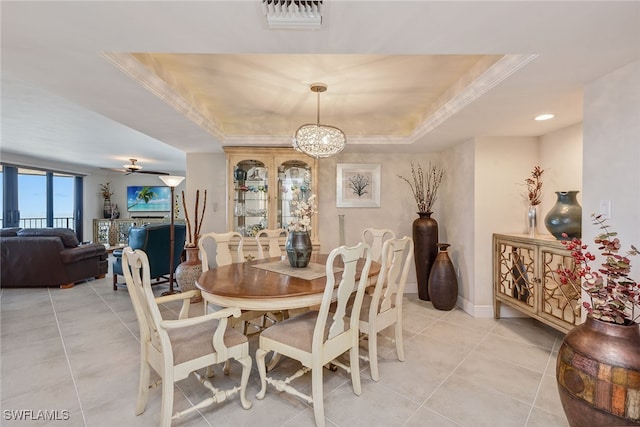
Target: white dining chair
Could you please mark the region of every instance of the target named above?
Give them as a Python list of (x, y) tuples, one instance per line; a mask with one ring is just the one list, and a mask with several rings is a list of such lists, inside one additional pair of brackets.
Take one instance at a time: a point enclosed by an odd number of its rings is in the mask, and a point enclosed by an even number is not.
[[(260, 376), (261, 388), (256, 397), (262, 400), (265, 396), (267, 382), (278, 390), (287, 392), (313, 404), (316, 426), (325, 426), (323, 395), (323, 367), (344, 353), (349, 352), (349, 368), (354, 394), (361, 395), (361, 389), (359, 362), (358, 321), (371, 261), (371, 253), (368, 245), (361, 241), (357, 246), (351, 247), (342, 246), (331, 251), (326, 263), (326, 285), (319, 311), (314, 310), (299, 314), (276, 324), (264, 330), (259, 337), (259, 347), (256, 352), (256, 361)], [(265, 357), (270, 351), (300, 361), (303, 365), (302, 369), (284, 380), (267, 377)], [(295, 389), (289, 382), (311, 370), (312, 380), (312, 392), (311, 397)], [(365, 258), (359, 282), (356, 287), (356, 265), (361, 258)], [(336, 288), (334, 260), (343, 270)], [(329, 308), (335, 297), (336, 314), (331, 316)], [(348, 307), (347, 302), (354, 293), (353, 303)]]
[[(263, 229), (257, 232), (255, 238), (257, 246), (257, 259), (261, 259), (277, 257), (282, 257), (284, 253), (282, 249), (281, 241), (287, 242), (288, 234), (288, 230), (281, 228), (275, 229)], [(283, 320), (288, 317), (288, 311), (282, 311), (278, 312), (268, 312), (263, 315), (261, 324), (261, 328), (266, 327), (266, 322), (268, 321), (272, 323)]]
[[(222, 266), (245, 261), (243, 250), (243, 236), (239, 233), (235, 232), (219, 233), (212, 232), (201, 235), (198, 244), (203, 272), (209, 271), (210, 265), (209, 259), (214, 258), (216, 266)], [(242, 330), (245, 335), (248, 329), (248, 322), (257, 318), (263, 318), (267, 312), (249, 311), (243, 310), (238, 318), (234, 318), (230, 323), (233, 326), (242, 322)], [(212, 239), (215, 243), (215, 256), (209, 254), (208, 249), (214, 244), (208, 241)], [(204, 307), (205, 315), (209, 309), (209, 304), (205, 301)], [(232, 245), (236, 245), (235, 256), (232, 250)], [(264, 318), (260, 324), (264, 326)]]
[[(257, 259), (264, 259), (268, 257), (281, 257), (283, 254), (281, 242), (283, 239), (285, 243), (288, 236), (288, 231), (283, 228), (279, 228), (275, 229), (265, 229), (258, 231), (255, 237), (257, 244)], [(265, 248), (268, 249), (265, 253)]]
[(395, 238), (395, 232), (389, 229), (365, 228), (362, 233), (362, 241), (366, 243), (371, 247), (372, 261), (379, 262), (382, 251), (382, 246), (385, 241), (389, 239)]
[[(389, 229), (379, 228), (365, 228), (362, 233), (362, 241), (366, 243), (371, 247), (372, 259), (373, 262), (380, 262), (380, 258), (381, 256), (383, 243), (389, 239), (395, 238), (395, 232)], [(365, 292), (368, 294), (372, 294), (377, 280), (377, 276), (373, 276), (368, 279), (368, 284)]]
[(377, 349), (377, 341), (379, 332), (393, 325), (397, 356), (400, 361), (404, 361), (404, 351), (402, 329), (402, 307), (404, 290), (413, 258), (413, 240), (405, 235), (402, 239), (393, 238), (384, 242), (381, 253), (381, 269), (372, 295), (364, 294), (360, 317), (359, 327), (361, 332), (368, 340), (368, 355), (371, 377), (375, 382), (379, 380)]
[[(252, 365), (247, 338), (238, 331), (227, 327), (228, 317), (241, 315), (239, 308), (226, 308), (203, 316), (189, 317), (190, 299), (198, 294), (195, 290), (160, 297), (156, 298), (151, 289), (148, 258), (142, 250), (133, 250), (129, 246), (123, 250), (122, 261), (126, 285), (137, 317), (140, 337), (140, 373), (136, 411), (137, 416), (145, 411), (150, 388), (159, 384), (150, 382), (150, 369), (154, 370), (161, 378), (162, 390), (162, 400), (160, 412), (160, 426), (169, 427), (172, 419), (177, 419), (215, 403), (220, 403), (239, 391), (242, 407), (248, 409), (253, 405), (246, 398), (246, 389)], [(172, 417), (174, 389), (175, 383), (186, 378), (192, 372), (211, 393), (210, 397), (183, 411), (177, 412)], [(222, 390), (213, 386), (212, 382), (196, 370), (206, 367), (208, 372), (211, 365), (227, 362), (230, 358), (242, 363), (242, 370), (240, 386)], [(163, 319), (158, 305), (182, 300), (182, 307), (177, 320)]]
[[(199, 253), (202, 264), (202, 272), (208, 271), (210, 267), (210, 259), (215, 260), (215, 265), (220, 266), (227, 265), (236, 262), (245, 262), (243, 250), (243, 236), (237, 232), (231, 232), (221, 233), (209, 232), (201, 235), (198, 242)], [(215, 256), (213, 256), (207, 251), (215, 244)], [(235, 257), (230, 246), (236, 244)]]

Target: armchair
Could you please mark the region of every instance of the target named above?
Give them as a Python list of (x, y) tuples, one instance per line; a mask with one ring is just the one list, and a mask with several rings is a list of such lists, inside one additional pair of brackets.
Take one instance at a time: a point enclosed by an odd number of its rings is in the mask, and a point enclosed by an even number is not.
[[(148, 257), (150, 266), (150, 279), (157, 279), (153, 284), (168, 283), (170, 270), (169, 264), (170, 250), (170, 223), (162, 223), (160, 224), (147, 224), (140, 226), (131, 227), (129, 231), (128, 244), (133, 250), (140, 249), (146, 253)], [(180, 259), (184, 248), (186, 236), (186, 228), (185, 224), (174, 224), (175, 235), (174, 246), (174, 270), (181, 263)], [(117, 290), (117, 275), (124, 276), (122, 265), (122, 249), (113, 251), (114, 260), (112, 264), (113, 282), (113, 290)]]
[[(160, 414), (160, 426), (169, 427), (172, 419), (178, 419), (215, 403), (220, 403), (239, 391), (241, 404), (244, 409), (249, 409), (253, 404), (246, 399), (246, 389), (252, 365), (247, 338), (238, 331), (228, 327), (228, 319), (232, 316), (239, 316), (240, 310), (232, 306), (204, 316), (189, 317), (190, 299), (198, 294), (195, 290), (155, 298), (151, 287), (149, 273), (149, 261), (145, 253), (140, 250), (133, 251), (128, 247), (123, 250), (122, 259), (126, 283), (138, 322), (140, 335), (140, 375), (136, 408), (137, 416), (145, 411), (148, 398), (150, 385), (150, 373), (152, 368), (161, 378), (162, 396)], [(172, 417), (174, 389), (175, 383), (188, 377), (190, 373), (194, 374), (201, 384), (211, 391), (211, 396), (185, 410), (175, 413)], [(208, 375), (210, 365), (226, 362), (230, 359), (236, 359), (243, 367), (239, 386), (219, 390), (203, 375), (197, 371), (206, 367)], [(182, 300), (182, 306), (178, 320), (164, 319), (157, 305)]]

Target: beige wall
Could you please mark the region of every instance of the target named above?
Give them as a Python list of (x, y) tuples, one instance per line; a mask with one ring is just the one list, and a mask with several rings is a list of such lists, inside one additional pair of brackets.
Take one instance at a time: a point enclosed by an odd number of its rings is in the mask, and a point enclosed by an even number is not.
[[(579, 190), (583, 207), (583, 232), (592, 236), (589, 213), (598, 212), (600, 200), (612, 200), (612, 222), (625, 238), (623, 243), (640, 243), (637, 213), (640, 209), (640, 145), (637, 140), (640, 128), (640, 62), (636, 62), (590, 84), (585, 91), (584, 125), (580, 123), (537, 138), (480, 137), (457, 145), (441, 153), (405, 154), (344, 154), (320, 161), (319, 176), (319, 221), (322, 252), (338, 245), (338, 215), (345, 215), (345, 240), (348, 245), (359, 240), (361, 230), (366, 227), (392, 228), (400, 235), (410, 235), (416, 207), (407, 184), (397, 178), (397, 174), (410, 175), (410, 161), (419, 161), (424, 167), (431, 161), (445, 169), (447, 175), (433, 214), (440, 226), (440, 240), (451, 244), (451, 257), (457, 269), (460, 292), (459, 305), (474, 316), (491, 316), (492, 285), (491, 237), (494, 232), (519, 233), (525, 230), (525, 204), (522, 198), (524, 187), (522, 183), (534, 165), (538, 164), (545, 169), (543, 184), (544, 197), (540, 209), (539, 231), (546, 233), (542, 220), (555, 202), (554, 191)], [(226, 229), (226, 159), (224, 154), (188, 154), (187, 159), (187, 180), (185, 184), (188, 193), (205, 188), (209, 191), (209, 201), (203, 227), (203, 232)], [(336, 163), (381, 163), (381, 208), (335, 208)], [(108, 178), (116, 188), (141, 183), (156, 184), (157, 177), (96, 175), (88, 177), (85, 182), (86, 219), (85, 228), (90, 235), (92, 215), (100, 217), (102, 206), (97, 187)], [(415, 292), (415, 273), (413, 269), (406, 292)], [(124, 196), (116, 189), (115, 202), (124, 204)]]
[[(624, 248), (628, 248), (631, 243), (640, 248), (640, 223), (638, 219), (640, 210), (640, 61), (636, 61), (586, 86), (584, 98), (584, 150), (583, 189), (583, 238), (589, 243), (598, 230), (590, 223), (590, 213), (598, 213), (600, 200), (611, 200), (611, 224), (618, 233)], [(632, 275), (637, 281), (640, 277), (640, 260), (634, 260), (635, 264), (632, 269)]]
[[(103, 199), (100, 194), (100, 185), (110, 182), (110, 187), (114, 193), (111, 199), (112, 204), (118, 204), (121, 219), (131, 218), (127, 211), (126, 204), (126, 190), (127, 186), (143, 186), (147, 185), (160, 186), (164, 185), (157, 175), (143, 174), (134, 174), (126, 175), (123, 173), (112, 172), (108, 173), (85, 176), (83, 194), (84, 201), (83, 240), (93, 240), (93, 219), (98, 218), (103, 218)], [(176, 195), (186, 188), (186, 179), (175, 190)], [(149, 215), (164, 215), (169, 219), (169, 212), (165, 213), (149, 213)]]
[(551, 209), (557, 200), (556, 191), (579, 191), (578, 200), (582, 205), (582, 159), (583, 137), (582, 122), (543, 136), (539, 138), (540, 150), (540, 159), (539, 163), (545, 171), (543, 175), (543, 185), (544, 193), (542, 202), (539, 208), (541, 219), (539, 230), (545, 234), (549, 234), (542, 222), (545, 216)]

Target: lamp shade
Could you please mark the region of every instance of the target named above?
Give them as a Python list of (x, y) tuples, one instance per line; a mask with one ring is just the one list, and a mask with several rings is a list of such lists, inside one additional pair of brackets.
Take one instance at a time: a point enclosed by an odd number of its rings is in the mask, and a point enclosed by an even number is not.
[(185, 178), (186, 177), (179, 176), (167, 175), (159, 176), (159, 177), (167, 186), (171, 187), (175, 187), (179, 185)]

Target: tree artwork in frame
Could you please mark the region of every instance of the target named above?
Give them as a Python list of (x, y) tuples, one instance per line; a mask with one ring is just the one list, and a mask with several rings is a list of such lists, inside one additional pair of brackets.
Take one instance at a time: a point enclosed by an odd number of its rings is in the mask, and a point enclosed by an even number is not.
[(359, 208), (380, 207), (380, 164), (346, 163), (338, 164), (337, 165), (337, 193), (336, 207), (354, 207)]

